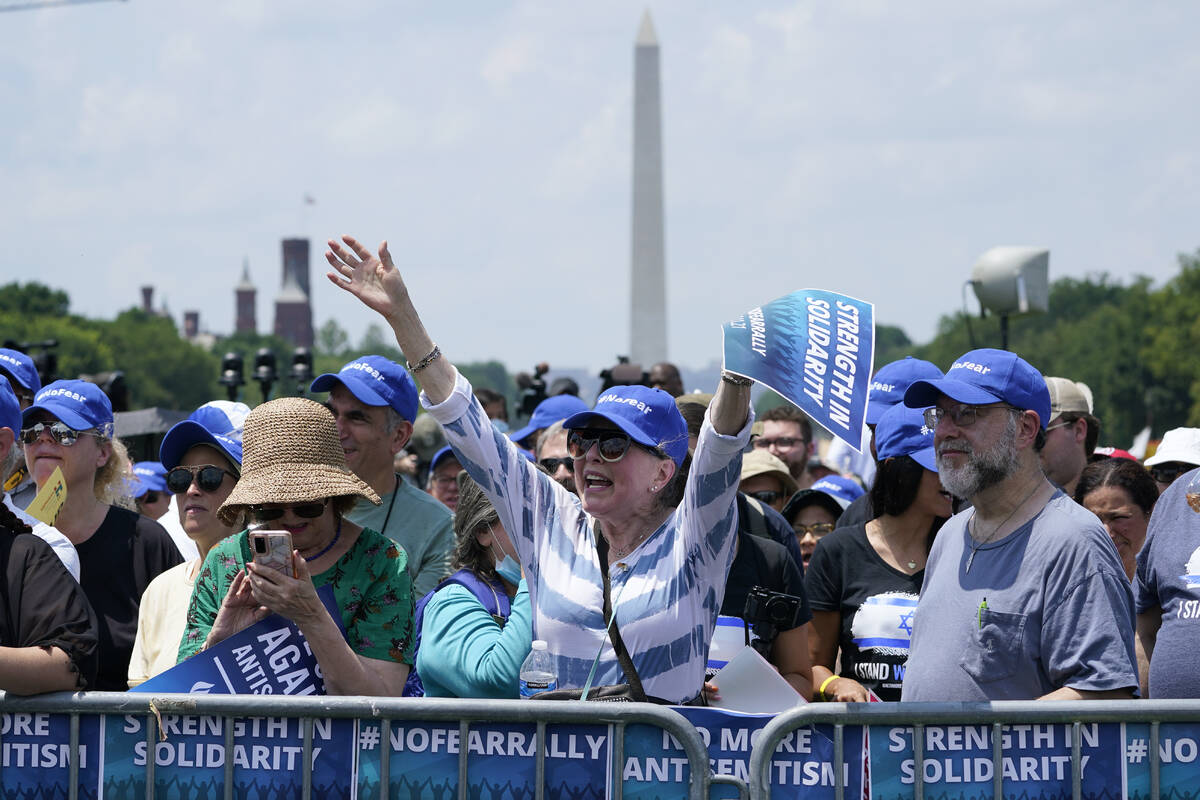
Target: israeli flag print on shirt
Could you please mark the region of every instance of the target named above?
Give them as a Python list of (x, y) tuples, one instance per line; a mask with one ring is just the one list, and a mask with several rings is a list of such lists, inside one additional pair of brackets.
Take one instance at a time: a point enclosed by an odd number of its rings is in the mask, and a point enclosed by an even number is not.
[(867, 598), (855, 613), (851, 629), (854, 643), (862, 652), (876, 650), (888, 655), (907, 655), (911, 641), (912, 625), (918, 601), (918, 595), (904, 592), (888, 592)]

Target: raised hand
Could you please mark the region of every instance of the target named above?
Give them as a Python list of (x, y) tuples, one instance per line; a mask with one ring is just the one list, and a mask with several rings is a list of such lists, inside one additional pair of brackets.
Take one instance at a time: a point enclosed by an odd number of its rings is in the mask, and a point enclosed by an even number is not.
[(324, 256), (334, 269), (326, 275), (334, 284), (354, 295), (366, 305), (390, 320), (395, 312), (408, 303), (408, 290), (393, 262), (386, 241), (381, 244), (377, 256), (350, 235), (344, 235), (340, 244), (335, 238), (328, 241), (329, 249)]

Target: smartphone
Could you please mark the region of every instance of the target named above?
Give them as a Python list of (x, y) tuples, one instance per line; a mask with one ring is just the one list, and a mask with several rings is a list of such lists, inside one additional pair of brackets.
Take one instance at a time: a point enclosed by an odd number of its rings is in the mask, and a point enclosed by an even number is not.
[(273, 569), (291, 577), (296, 577), (293, 558), (293, 548), (291, 535), (288, 531), (280, 530), (257, 530), (249, 533), (254, 563), (262, 567)]

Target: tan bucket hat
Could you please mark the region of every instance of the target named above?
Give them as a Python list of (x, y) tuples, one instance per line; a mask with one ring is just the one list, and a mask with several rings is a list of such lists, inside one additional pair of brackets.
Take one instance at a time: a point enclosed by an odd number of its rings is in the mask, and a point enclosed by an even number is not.
[(379, 506), (381, 500), (372, 488), (347, 468), (334, 417), (324, 406), (306, 398), (290, 397), (273, 400), (256, 407), (246, 418), (243, 433), (243, 455), (241, 478), (218, 512), (219, 519), (232, 526), (248, 506), (268, 503), (296, 503), (317, 501), (339, 496), (362, 496)]

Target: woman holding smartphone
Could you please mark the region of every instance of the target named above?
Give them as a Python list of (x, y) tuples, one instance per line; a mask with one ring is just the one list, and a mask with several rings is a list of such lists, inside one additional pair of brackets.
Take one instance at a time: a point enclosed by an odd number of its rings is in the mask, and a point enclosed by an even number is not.
[[(255, 531), (283, 532), (291, 539), (292, 570), (281, 571), (255, 562), (249, 530), (225, 539), (209, 551), (198, 576), (179, 653), (180, 660), (225, 639), (274, 612), (293, 621), (303, 633), (322, 670), (327, 694), (400, 696), (409, 670), (413, 604), (405, 551), (382, 534), (358, 526), (343, 517), (361, 496), (379, 504), (378, 494), (346, 467), (333, 415), (324, 407), (305, 398), (281, 398), (259, 406), (247, 416), (243, 436), (243, 458), (241, 479), (217, 513), (229, 525), (245, 514)], [(331, 585), (346, 637), (317, 595), (317, 587)]]

